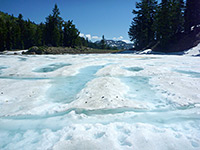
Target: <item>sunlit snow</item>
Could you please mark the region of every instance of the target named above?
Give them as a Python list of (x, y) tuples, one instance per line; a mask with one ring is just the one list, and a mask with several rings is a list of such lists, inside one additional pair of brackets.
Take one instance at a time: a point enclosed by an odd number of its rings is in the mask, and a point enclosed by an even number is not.
[(200, 57), (156, 55), (111, 54), (94, 54), (92, 55), (44, 55), (40, 56), (34, 55), (29, 56), (21, 55), (0, 55), (0, 150), (6, 150), (84, 150), (188, 150), (200, 150)]

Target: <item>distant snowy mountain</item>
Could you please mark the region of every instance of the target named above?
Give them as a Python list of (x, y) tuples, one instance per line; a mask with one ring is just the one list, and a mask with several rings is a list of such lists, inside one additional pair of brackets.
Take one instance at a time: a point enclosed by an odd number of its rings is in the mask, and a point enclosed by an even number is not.
[[(134, 48), (134, 45), (131, 43), (127, 43), (123, 41), (118, 41), (110, 40), (106, 40), (106, 45), (110, 46), (111, 47), (117, 47), (117, 49), (130, 49)], [(98, 43), (100, 43), (100, 41), (95, 42)]]

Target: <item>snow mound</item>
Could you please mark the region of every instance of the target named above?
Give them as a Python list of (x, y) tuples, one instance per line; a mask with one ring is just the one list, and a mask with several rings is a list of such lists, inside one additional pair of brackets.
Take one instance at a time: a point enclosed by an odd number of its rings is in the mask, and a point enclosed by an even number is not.
[(158, 52), (154, 51), (151, 49), (147, 49), (139, 52), (136, 53), (139, 54), (143, 55), (148, 54), (165, 54), (162, 52)]
[(20, 55), (24, 52), (27, 52), (29, 50), (21, 50), (17, 51), (4, 51), (3, 54), (10, 55), (12, 55), (16, 54)]
[(200, 42), (198, 45), (184, 52), (184, 55), (189, 56), (200, 56)]
[(83, 108), (92, 110), (97, 109), (102, 109), (117, 108), (126, 107), (139, 108), (143, 108), (146, 106), (142, 106), (142, 104), (132, 101), (129, 100), (124, 98), (124, 95), (127, 94), (128, 88), (125, 84), (121, 83), (119, 79), (110, 77), (101, 77), (93, 80), (87, 84), (86, 88), (85, 88), (78, 94), (78, 98), (74, 102), (72, 105), (73, 106), (76, 108)]
[(148, 50), (145, 50), (139, 53), (140, 54), (151, 54), (152, 52), (152, 50), (150, 49), (146, 49)]

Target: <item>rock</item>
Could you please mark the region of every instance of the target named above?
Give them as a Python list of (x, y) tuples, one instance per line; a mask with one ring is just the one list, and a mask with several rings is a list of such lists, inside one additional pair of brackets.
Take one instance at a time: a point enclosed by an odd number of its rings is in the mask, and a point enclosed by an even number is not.
[(32, 51), (36, 51), (40, 49), (36, 46), (34, 46), (29, 49), (30, 53)]

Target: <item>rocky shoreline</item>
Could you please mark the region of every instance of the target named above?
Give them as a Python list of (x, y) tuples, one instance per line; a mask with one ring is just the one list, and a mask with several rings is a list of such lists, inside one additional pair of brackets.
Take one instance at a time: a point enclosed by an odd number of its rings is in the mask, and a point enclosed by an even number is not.
[(49, 54), (84, 54), (101, 53), (116, 53), (121, 51), (123, 50), (115, 50), (99, 49), (94, 49), (86, 47), (79, 47), (75, 48), (67, 47), (52, 47), (42, 46), (40, 47), (34, 46), (30, 48), (29, 49), (29, 50), (25, 52), (22, 52), (22, 54), (33, 55), (38, 54), (36, 55)]

